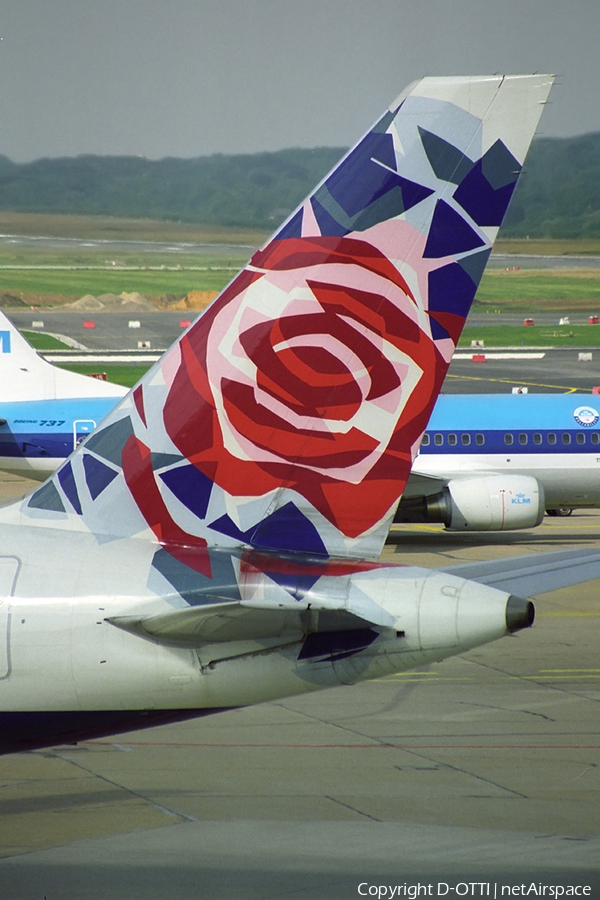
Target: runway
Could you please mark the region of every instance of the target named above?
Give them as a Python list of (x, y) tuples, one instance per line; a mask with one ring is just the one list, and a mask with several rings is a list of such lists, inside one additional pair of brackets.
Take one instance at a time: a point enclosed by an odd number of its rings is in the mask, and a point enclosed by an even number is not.
[[(475, 896), (500, 897), (502, 887), (521, 885), (590, 885), (592, 897), (600, 891), (600, 581), (540, 596), (535, 628), (423, 670), (184, 723), (86, 743), (0, 758), (0, 897), (4, 900), (212, 900), (284, 898), (327, 900), (368, 896), (369, 887), (431, 884), (430, 896)], [(436, 526), (401, 526), (384, 551), (386, 559), (429, 566), (599, 544), (600, 513), (580, 511), (567, 520), (548, 519), (537, 529), (503, 535), (448, 535)], [(29, 488), (15, 477), (2, 476), (0, 494), (6, 501)]]
[[(592, 361), (579, 362), (579, 348), (543, 350), (543, 359), (527, 359), (517, 350), (514, 358), (510, 360), (494, 358), (493, 349), (484, 348), (485, 362), (476, 364), (469, 358), (455, 358), (452, 362), (443, 387), (444, 393), (505, 393), (517, 386), (526, 386), (530, 392), (552, 392), (581, 391), (591, 393), (593, 388), (600, 385), (600, 348), (592, 351)], [(32, 329), (32, 322), (44, 322), (40, 330), (67, 335), (95, 351), (130, 351), (138, 348), (138, 341), (145, 341), (152, 353), (168, 347), (181, 333), (185, 323), (194, 318), (194, 314), (161, 312), (132, 314), (116, 313), (88, 314), (55, 311), (35, 313), (28, 312), (10, 312), (10, 318), (20, 329)], [(461, 349), (456, 356), (472, 356), (467, 348)], [(83, 328), (84, 321), (94, 321), (95, 328)], [(140, 321), (140, 328), (129, 328), (129, 321)]]
[(579, 350), (575, 348), (546, 350), (542, 359), (532, 359), (518, 352), (509, 360), (497, 358), (491, 350), (482, 351), (485, 356), (485, 362), (473, 362), (471, 353), (460, 350), (457, 357), (467, 356), (472, 358), (453, 358), (443, 386), (443, 393), (508, 393), (515, 387), (527, 387), (529, 393), (562, 393), (579, 391), (591, 393), (594, 387), (600, 386), (600, 348), (591, 351), (592, 359), (586, 362), (579, 361)]

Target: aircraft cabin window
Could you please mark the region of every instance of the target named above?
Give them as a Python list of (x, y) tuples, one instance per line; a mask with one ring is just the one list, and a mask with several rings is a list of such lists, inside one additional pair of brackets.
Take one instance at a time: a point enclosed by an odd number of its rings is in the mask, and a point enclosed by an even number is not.
[(475, 436), (476, 444), (480, 446), (484, 444), (485, 442), (485, 438), (483, 434), (479, 433)]
[(421, 445), (424, 446), (429, 446), (430, 442), (430, 438), (429, 434), (425, 433), (423, 436)]
[(439, 434), (435, 434), (434, 438), (434, 442), (436, 446), (442, 446), (443, 444), (443, 435), (438, 433)]
[(592, 432), (591, 435), (591, 442), (592, 444), (596, 444), (600, 443), (600, 434), (597, 432)]
[(585, 433), (577, 433), (576, 438), (577, 443), (581, 445), (585, 444), (586, 440), (586, 436)]
[(551, 445), (555, 445), (557, 441), (557, 439), (556, 434), (550, 432), (547, 436), (548, 444)]
[(533, 443), (536, 445), (540, 445), (542, 442), (542, 435), (539, 433), (534, 433), (533, 436)]
[(563, 445), (569, 445), (571, 442), (571, 435), (568, 433), (563, 433), (562, 436), (562, 441)]
[(455, 446), (457, 443), (457, 438), (456, 434), (452, 433), (451, 432), (448, 436), (448, 444), (451, 446)]
[(509, 433), (506, 433), (504, 437), (505, 444), (509, 446), (513, 444), (513, 435)]
[(471, 436), (468, 434), (462, 434), (461, 438), (462, 444), (466, 446), (470, 445), (471, 441)]
[(528, 435), (525, 433), (520, 433), (519, 436), (519, 444), (524, 445), (528, 444)]

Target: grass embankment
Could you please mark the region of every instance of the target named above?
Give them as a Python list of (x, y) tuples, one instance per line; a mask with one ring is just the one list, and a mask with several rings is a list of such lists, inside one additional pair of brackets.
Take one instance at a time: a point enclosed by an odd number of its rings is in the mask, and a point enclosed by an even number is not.
[(556, 312), (566, 316), (575, 311), (595, 313), (600, 309), (600, 269), (555, 269), (507, 271), (503, 269), (492, 269), (485, 272), (475, 299), (471, 315), (501, 312), (521, 312), (525, 315), (533, 316), (539, 312)]
[(484, 340), (484, 347), (574, 347), (600, 347), (600, 325), (548, 326), (528, 326), (490, 325), (485, 324), (481, 326), (466, 326), (459, 341), (458, 347), (470, 347), (471, 340)]
[(23, 213), (0, 211), (0, 234), (38, 236), (111, 241), (139, 241), (247, 245), (253, 247), (262, 244), (269, 235), (255, 229), (228, 228), (146, 219), (132, 219), (104, 216), (34, 213)]
[(47, 351), (52, 350), (65, 350), (72, 349), (68, 345), (49, 334), (42, 332), (22, 330), (21, 333), (30, 344), (37, 350)]
[[(105, 374), (108, 381), (128, 387), (132, 387), (151, 366), (145, 362), (122, 364), (107, 364), (95, 362), (81, 364), (69, 363), (55, 363), (59, 367), (86, 375), (101, 373)], [(28, 340), (30, 344), (38, 350), (46, 351), (57, 350), (66, 350), (70, 349), (67, 345), (51, 335), (41, 332), (22, 331), (23, 336)]]
[[(164, 259), (159, 253), (148, 263), (148, 256), (135, 263), (140, 269), (131, 271), (118, 267), (95, 269), (0, 268), (0, 294), (10, 294), (27, 305), (40, 306), (60, 305), (88, 294), (99, 296), (106, 293), (138, 292), (149, 298), (157, 298), (164, 294), (183, 295), (193, 290), (220, 291), (247, 261), (247, 254), (234, 258), (231, 253), (221, 256), (214, 252), (209, 257), (195, 256), (192, 263), (195, 267), (202, 266), (202, 270), (182, 269), (145, 270), (144, 265), (160, 266)], [(497, 312), (517, 312), (532, 316), (545, 311), (565, 315), (575, 312), (595, 313), (600, 311), (600, 269), (580, 270), (522, 270), (515, 272), (492, 270), (484, 273), (471, 315), (492, 315)], [(170, 266), (175, 262), (171, 257), (163, 264)], [(0, 253), (0, 266), (6, 265)], [(128, 259), (124, 264), (133, 265)]]
[(503, 254), (533, 256), (562, 256), (566, 257), (573, 256), (600, 256), (600, 239), (563, 240), (555, 239), (534, 239), (530, 240), (517, 238), (512, 239), (500, 238), (494, 243), (494, 254)]
[(80, 374), (89, 375), (97, 373), (102, 373), (106, 375), (106, 380), (113, 383), (125, 386), (129, 388), (134, 386), (150, 367), (149, 363), (136, 363), (121, 365), (115, 365), (98, 363), (92, 364), (83, 364), (61, 363), (57, 366)]
[[(0, 212), (0, 233), (66, 238), (65, 243), (27, 242), (0, 243), (0, 306), (8, 308), (21, 306), (60, 306), (88, 294), (95, 296), (138, 292), (152, 300), (167, 294), (184, 295), (193, 290), (220, 291), (247, 261), (253, 249), (264, 241), (264, 233), (246, 230), (208, 228), (155, 221), (114, 219), (107, 217), (31, 215)], [(197, 248), (170, 250), (165, 246), (137, 246), (137, 242), (151, 242), (156, 245), (189, 244), (203, 245)], [(88, 241), (74, 245), (67, 240), (73, 237)], [(122, 245), (110, 242), (130, 242)]]
[[(33, 242), (0, 243), (0, 306), (60, 306), (88, 294), (97, 295), (139, 292), (153, 301), (165, 295), (184, 295), (192, 290), (220, 291), (247, 261), (253, 248), (264, 242), (265, 234), (257, 231), (210, 228), (149, 220), (131, 220), (106, 217), (0, 213), (0, 233), (86, 239), (91, 243)], [(512, 311), (534, 316), (541, 311), (551, 311), (564, 316), (576, 311), (592, 313), (600, 311), (600, 269), (524, 269), (509, 271), (502, 268), (487, 268), (476, 297), (473, 313), (477, 316)], [(567, 264), (569, 255), (600, 255), (600, 241), (505, 241), (497, 242), (496, 250), (501, 253), (564, 256)], [(176, 243), (204, 244), (193, 251), (174, 252), (157, 245)], [(153, 249), (134, 242), (154, 241)], [(129, 241), (120, 245), (109, 241)], [(517, 343), (526, 338), (514, 336)]]
[(116, 270), (88, 271), (4, 270), (0, 271), (0, 293), (11, 294), (27, 305), (39, 306), (60, 305), (76, 300), (87, 294), (97, 297), (107, 293), (119, 294), (137, 292), (149, 298), (157, 298), (165, 294), (184, 295), (193, 290), (210, 291), (219, 291), (228, 283), (245, 261), (239, 265), (223, 271), (123, 271)]

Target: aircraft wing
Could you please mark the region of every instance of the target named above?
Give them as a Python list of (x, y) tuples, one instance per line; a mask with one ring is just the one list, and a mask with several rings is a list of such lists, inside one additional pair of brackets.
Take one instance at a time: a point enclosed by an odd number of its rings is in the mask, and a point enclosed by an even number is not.
[(421, 473), (412, 470), (402, 496), (404, 500), (414, 497), (421, 497), (439, 493), (448, 482), (448, 478)]
[(589, 549), (578, 549), (481, 562), (454, 565), (443, 569), (450, 574), (491, 586), (515, 595), (523, 597), (533, 596), (595, 579), (600, 578), (600, 551)]

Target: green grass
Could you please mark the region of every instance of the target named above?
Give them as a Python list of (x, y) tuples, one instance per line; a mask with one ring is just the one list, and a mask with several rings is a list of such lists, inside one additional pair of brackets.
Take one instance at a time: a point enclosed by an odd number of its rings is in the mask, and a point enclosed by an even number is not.
[(470, 347), (471, 340), (484, 340), (484, 347), (539, 347), (543, 346), (562, 347), (600, 347), (600, 325), (547, 326), (527, 326), (487, 325), (478, 326), (466, 326), (459, 341), (458, 347)]
[[(151, 252), (135, 246), (58, 246), (7, 244), (0, 246), (0, 293), (10, 294), (33, 306), (59, 305), (87, 294), (98, 296), (105, 293), (137, 292), (156, 299), (164, 294), (183, 295), (192, 290), (220, 291), (247, 261), (253, 247), (262, 243), (265, 236), (259, 232), (212, 229), (148, 220), (119, 220), (108, 217), (62, 216), (0, 213), (0, 229), (3, 233), (60, 235), (67, 237), (145, 240), (160, 242), (189, 241), (212, 245), (200, 253)], [(600, 270), (521, 270), (508, 272), (500, 267), (485, 272), (476, 297), (474, 312), (478, 314), (512, 310), (535, 315), (540, 310), (555, 310), (564, 314), (575, 311), (600, 312)], [(499, 251), (563, 254), (568, 265), (568, 254), (600, 252), (600, 241), (534, 242), (505, 241), (498, 246)], [(220, 248), (219, 243), (238, 245)], [(76, 269), (68, 266), (86, 266), (92, 268)], [(139, 267), (133, 271), (122, 268), (128, 266)], [(197, 272), (189, 267), (207, 267)], [(63, 266), (59, 269), (43, 268), (49, 266)], [(183, 268), (170, 271), (175, 265)]]
[(476, 295), (476, 303), (473, 312), (481, 312), (484, 304), (492, 313), (495, 309), (534, 312), (539, 310), (564, 308), (566, 314), (570, 308), (596, 310), (600, 305), (600, 270), (574, 270), (568, 273), (563, 270), (536, 270), (513, 272), (494, 270), (485, 272)]
[(105, 373), (108, 381), (128, 387), (132, 387), (145, 373), (151, 367), (146, 363), (136, 363), (121, 365), (116, 365), (98, 363), (92, 364), (72, 364), (63, 363), (57, 365), (61, 368), (82, 374), (87, 375), (94, 373)]
[(238, 269), (226, 272), (154, 271), (137, 271), (133, 272), (113, 270), (101, 271), (58, 271), (36, 270), (13, 270), (7, 269), (0, 271), (0, 293), (6, 292), (17, 296), (21, 293), (62, 295), (68, 298), (78, 298), (88, 294), (99, 296), (106, 293), (138, 292), (144, 295), (158, 296), (164, 294), (185, 294), (193, 290), (221, 290), (235, 274)]
[[(132, 387), (144, 374), (151, 366), (146, 362), (123, 364), (105, 364), (97, 362), (83, 364), (65, 363), (56, 363), (58, 367), (86, 375), (100, 372), (105, 374), (108, 381), (128, 387)], [(28, 331), (22, 331), (23, 335), (34, 348), (44, 351), (59, 349), (70, 349), (67, 345), (48, 334)]]
[(157, 219), (139, 219), (73, 214), (29, 213), (0, 211), (0, 233), (6, 234), (63, 237), (72, 237), (84, 239), (121, 240), (166, 242), (215, 243), (238, 244), (257, 246), (263, 243), (269, 235), (261, 230), (164, 221)]
[(61, 349), (59, 350), (71, 349), (68, 345), (49, 334), (39, 332), (25, 331), (25, 330), (21, 332), (26, 339), (35, 349), (44, 351)]

